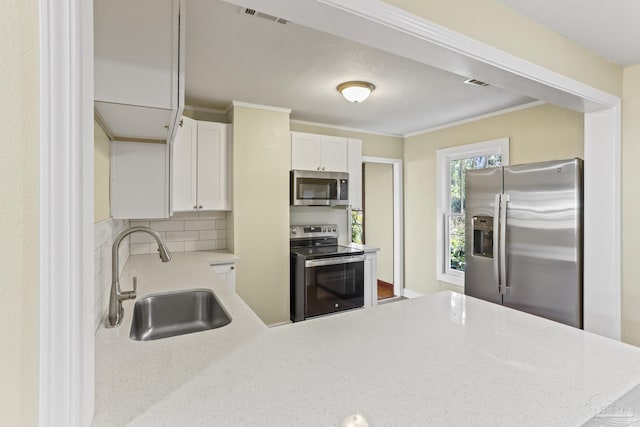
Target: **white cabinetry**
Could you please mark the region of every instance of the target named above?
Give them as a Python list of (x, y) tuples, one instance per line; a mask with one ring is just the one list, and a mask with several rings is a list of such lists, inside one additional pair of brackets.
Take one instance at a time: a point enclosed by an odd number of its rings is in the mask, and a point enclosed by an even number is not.
[(211, 265), (214, 270), (235, 293), (236, 287), (236, 270), (235, 263), (231, 263), (229, 264), (213, 264)]
[(291, 132), (291, 170), (311, 170), (349, 172), (349, 202), (352, 209), (362, 209), (362, 141), (357, 139), (322, 135), (298, 132)]
[(174, 140), (176, 130), (184, 105), (184, 17), (185, 9), (183, 0), (94, 0), (94, 32), (95, 112), (100, 123), (112, 140), (145, 142), (170, 142)]
[(132, 142), (120, 142), (114, 141), (111, 145), (111, 216), (115, 219), (168, 218), (170, 214), (169, 182), (170, 172), (169, 173), (170, 146), (166, 144), (159, 144)]
[(230, 139), (230, 125), (221, 123), (198, 121), (184, 117), (173, 146), (173, 211), (211, 210), (230, 210), (230, 188), (229, 169), (231, 148)]
[(377, 256), (376, 252), (365, 252), (364, 277), (364, 306), (369, 307), (377, 305), (378, 292), (377, 291)]
[(348, 138), (348, 161), (349, 183), (349, 199), (350, 209), (359, 210), (363, 209), (362, 202), (362, 141), (358, 139)]
[(314, 170), (323, 171), (348, 172), (348, 143), (346, 138), (304, 133), (296, 132), (292, 132), (291, 137), (291, 153), (292, 165), (291, 169), (296, 170)]

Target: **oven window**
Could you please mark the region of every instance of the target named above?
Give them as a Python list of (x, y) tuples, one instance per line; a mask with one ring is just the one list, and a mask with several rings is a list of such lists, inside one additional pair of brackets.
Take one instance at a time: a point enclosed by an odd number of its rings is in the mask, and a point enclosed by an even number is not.
[(296, 181), (298, 187), (297, 190), (298, 199), (313, 200), (333, 200), (337, 199), (337, 181), (332, 179), (312, 178), (298, 178)]
[(305, 272), (306, 308), (306, 317), (310, 317), (360, 307), (364, 305), (364, 261), (355, 263), (341, 264), (307, 268)]

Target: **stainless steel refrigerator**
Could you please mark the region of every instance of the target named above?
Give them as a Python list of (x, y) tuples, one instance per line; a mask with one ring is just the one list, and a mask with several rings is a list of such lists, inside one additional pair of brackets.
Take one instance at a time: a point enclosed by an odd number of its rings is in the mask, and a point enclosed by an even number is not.
[(583, 161), (578, 159), (501, 167), (466, 171), (465, 268), (465, 294), (580, 328), (583, 328)]

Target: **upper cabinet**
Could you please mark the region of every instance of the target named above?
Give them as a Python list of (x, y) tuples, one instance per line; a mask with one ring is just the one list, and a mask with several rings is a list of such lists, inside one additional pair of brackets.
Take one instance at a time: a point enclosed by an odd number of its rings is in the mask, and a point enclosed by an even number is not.
[(184, 117), (173, 146), (173, 211), (211, 210), (227, 210), (231, 209), (230, 196), (231, 192), (230, 185), (231, 134), (230, 129), (231, 125), (221, 123), (198, 121)]
[(349, 203), (351, 209), (362, 209), (362, 140), (356, 139), (298, 132), (291, 132), (291, 170), (309, 170), (343, 172), (349, 173)]
[(113, 141), (170, 142), (174, 140), (184, 105), (184, 17), (185, 9), (183, 0), (94, 0), (95, 112), (98, 120)]
[(291, 132), (291, 152), (292, 170), (310, 170), (325, 171), (348, 172), (348, 147), (346, 138), (321, 135), (297, 132)]

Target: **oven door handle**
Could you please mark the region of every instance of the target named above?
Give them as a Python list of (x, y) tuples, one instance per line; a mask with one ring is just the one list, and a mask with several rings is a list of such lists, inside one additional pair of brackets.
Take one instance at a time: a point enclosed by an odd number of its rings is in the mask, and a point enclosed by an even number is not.
[(357, 256), (338, 257), (322, 258), (324, 259), (306, 260), (305, 263), (305, 267), (317, 267), (331, 265), (336, 265), (352, 263), (358, 262), (362, 262), (366, 259), (364, 255), (359, 255)]

